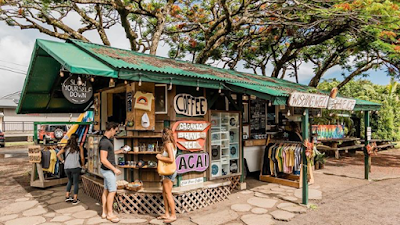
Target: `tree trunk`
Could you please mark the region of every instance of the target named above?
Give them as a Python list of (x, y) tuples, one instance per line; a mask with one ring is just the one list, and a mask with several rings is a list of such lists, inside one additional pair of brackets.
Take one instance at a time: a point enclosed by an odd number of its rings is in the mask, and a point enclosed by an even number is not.
[(169, 15), (170, 11), (171, 8), (174, 2), (174, 0), (168, 0), (168, 3), (162, 8), (161, 12), (156, 14), (157, 22), (156, 30), (152, 37), (150, 49), (150, 54), (152, 55), (156, 55), (156, 53), (161, 37), (162, 34), (164, 30), (166, 22), (166, 17)]
[(370, 62), (366, 64), (363, 67), (359, 68), (358, 69), (354, 71), (341, 82), (337, 87), (339, 90), (345, 85), (349, 82), (356, 76), (361, 74), (362, 73), (367, 71), (372, 68), (372, 67), (377, 64), (374, 64)]

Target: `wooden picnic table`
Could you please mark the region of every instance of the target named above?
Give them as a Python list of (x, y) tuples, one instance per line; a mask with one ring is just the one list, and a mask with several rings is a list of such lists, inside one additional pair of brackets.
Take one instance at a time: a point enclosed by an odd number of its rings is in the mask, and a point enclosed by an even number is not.
[(356, 149), (361, 149), (365, 146), (361, 144), (358, 144), (358, 141), (360, 141), (360, 138), (348, 137), (350, 138), (331, 139), (327, 139), (317, 140), (323, 144), (324, 145), (319, 145), (318, 144), (317, 149), (321, 151), (334, 151), (335, 153), (335, 158), (339, 160), (340, 155), (339, 151), (344, 151), (347, 153), (349, 150), (355, 153)]
[[(373, 143), (377, 144), (376, 145), (376, 148), (379, 150), (387, 149), (389, 148), (393, 148), (395, 145), (396, 144), (393, 144), (391, 140), (381, 139), (373, 139), (368, 142)], [(362, 140), (361, 143), (365, 144), (365, 140)]]

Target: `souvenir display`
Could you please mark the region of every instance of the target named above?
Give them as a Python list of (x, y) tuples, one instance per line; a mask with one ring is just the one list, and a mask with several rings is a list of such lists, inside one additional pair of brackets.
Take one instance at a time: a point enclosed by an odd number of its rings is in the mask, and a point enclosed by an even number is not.
[(134, 96), (135, 100), (135, 104), (134, 108), (137, 109), (139, 109), (147, 111), (151, 111), (152, 103), (152, 102), (154, 99), (154, 97), (152, 93), (144, 93), (140, 91), (137, 91)]

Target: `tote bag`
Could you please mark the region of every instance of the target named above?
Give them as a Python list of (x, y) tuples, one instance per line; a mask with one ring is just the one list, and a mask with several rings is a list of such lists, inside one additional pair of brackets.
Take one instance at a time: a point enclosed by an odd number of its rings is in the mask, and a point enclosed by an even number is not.
[(174, 174), (176, 170), (176, 166), (175, 159), (174, 160), (172, 163), (167, 163), (160, 160), (158, 160), (158, 166), (157, 168), (159, 175), (164, 176), (166, 176)]

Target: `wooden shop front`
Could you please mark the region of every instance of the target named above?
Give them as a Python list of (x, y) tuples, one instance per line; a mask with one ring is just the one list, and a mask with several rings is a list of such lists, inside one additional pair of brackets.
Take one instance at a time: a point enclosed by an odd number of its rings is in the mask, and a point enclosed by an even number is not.
[[(132, 150), (116, 156), (117, 166), (123, 173), (116, 178), (127, 182), (142, 181), (143, 187), (138, 191), (133, 191), (122, 189), (118, 190), (116, 199), (120, 210), (127, 213), (143, 213), (158, 214), (163, 213), (161, 178), (157, 172), (157, 162), (156, 155), (164, 151), (161, 137), (163, 128), (169, 127), (173, 130), (178, 149), (176, 160), (178, 175), (174, 185), (173, 192), (177, 208), (177, 212), (181, 213), (195, 210), (226, 199), (233, 189), (238, 187), (242, 170), (241, 159), (242, 155), (241, 136), (241, 116), (239, 112), (227, 108), (227, 98), (216, 90), (176, 85), (159, 84), (147, 82), (121, 82), (114, 87), (98, 90), (94, 95), (94, 130), (105, 130), (105, 123), (110, 121), (121, 123), (120, 132), (114, 139), (114, 147), (116, 151), (127, 144)], [(90, 174), (82, 177), (84, 191), (96, 199), (100, 200), (103, 187), (101, 179), (98, 143), (102, 135), (89, 135), (87, 144), (88, 154), (88, 170)], [(218, 95), (214, 103), (207, 101), (207, 96)]]
[[(314, 88), (284, 80), (164, 58), (70, 39), (65, 43), (37, 39), (18, 107), (16, 113), (81, 113), (93, 108), (95, 116), (92, 131), (87, 139), (86, 147), (88, 151), (88, 174), (82, 177), (84, 192), (100, 201), (103, 185), (100, 170), (98, 143), (107, 121), (119, 122), (122, 132), (114, 138), (115, 151), (126, 145), (131, 149), (128, 153), (115, 156), (117, 165), (124, 172), (116, 179), (130, 182), (141, 181), (143, 185), (139, 191), (118, 190), (117, 197), (118, 209), (123, 212), (132, 213), (161, 214), (164, 210), (161, 192), (160, 177), (157, 173), (155, 156), (163, 151), (161, 136), (163, 128), (168, 127), (173, 128), (179, 150), (176, 161), (179, 174), (174, 185), (173, 191), (178, 213), (192, 211), (226, 199), (234, 188), (245, 188), (243, 175), (244, 161), (243, 142), (248, 151), (262, 152), (266, 143), (266, 136), (275, 132), (277, 127), (282, 125), (282, 119), (294, 119), (289, 115), (296, 115), (301, 118), (304, 139), (309, 139), (309, 108), (319, 108), (298, 104), (290, 104), (294, 93), (316, 93), (321, 100), (328, 98), (326, 93)], [(379, 109), (379, 104), (358, 100), (354, 109), (366, 111)], [(307, 199), (307, 185), (303, 185), (303, 199)], [(64, 94), (63, 89), (74, 86), (68, 91), (69, 97)], [(75, 80), (69, 86), (65, 84), (66, 80)], [(366, 169), (370, 157), (366, 155)], [(298, 98), (300, 104), (305, 99)], [(286, 117), (282, 116), (286, 111)]]

